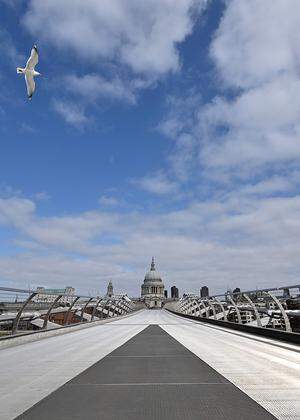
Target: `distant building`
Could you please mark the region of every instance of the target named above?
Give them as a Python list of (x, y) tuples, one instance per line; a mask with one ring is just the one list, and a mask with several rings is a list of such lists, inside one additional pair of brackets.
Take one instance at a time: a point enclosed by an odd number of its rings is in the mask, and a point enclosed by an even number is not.
[(112, 281), (109, 281), (107, 288), (106, 298), (110, 298), (114, 296), (113, 286)]
[(202, 288), (201, 286), (200, 293), (200, 297), (205, 298), (205, 297), (209, 297), (209, 288), (207, 286), (203, 286)]
[(232, 293), (235, 294), (236, 293), (240, 293), (241, 291), (241, 289), (237, 287), (237, 288), (234, 289)]
[(149, 308), (160, 308), (163, 306), (164, 296), (164, 290), (165, 288), (162, 280), (160, 274), (156, 271), (154, 259), (153, 257), (150, 269), (146, 274), (143, 283), (141, 287), (141, 298)]
[(168, 296), (168, 291), (166, 290), (164, 290), (164, 296), (167, 300)]
[(176, 286), (172, 286), (171, 289), (171, 298), (178, 299), (179, 297), (179, 292), (177, 287)]
[(39, 293), (34, 297), (34, 301), (40, 303), (52, 303), (56, 299), (58, 295), (65, 295), (60, 298), (59, 303), (64, 304), (73, 302), (75, 293), (75, 288), (68, 286), (67, 286), (63, 289), (48, 289), (44, 287), (37, 287), (35, 292)]

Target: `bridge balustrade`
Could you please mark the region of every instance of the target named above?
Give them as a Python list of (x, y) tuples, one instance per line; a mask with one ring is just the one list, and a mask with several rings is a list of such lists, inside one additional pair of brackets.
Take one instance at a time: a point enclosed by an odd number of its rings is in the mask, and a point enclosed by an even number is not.
[(97, 296), (88, 296), (60, 293), (53, 291), (40, 293), (40, 291), (0, 287), (0, 340), (10, 336), (17, 336), (21, 334), (28, 334), (58, 328), (64, 328), (84, 323), (89, 323), (98, 321), (103, 318), (114, 317), (125, 315), (136, 310), (136, 306), (126, 295), (114, 296), (110, 298), (105, 298)]
[(243, 328), (247, 326), (258, 329), (282, 331), (290, 333), (300, 334), (300, 285), (288, 286), (240, 292), (227, 292), (223, 294), (208, 297), (202, 297), (192, 294), (186, 295), (177, 302), (171, 303), (166, 305), (166, 309), (176, 313), (205, 322), (214, 322), (220, 325), (239, 325)]

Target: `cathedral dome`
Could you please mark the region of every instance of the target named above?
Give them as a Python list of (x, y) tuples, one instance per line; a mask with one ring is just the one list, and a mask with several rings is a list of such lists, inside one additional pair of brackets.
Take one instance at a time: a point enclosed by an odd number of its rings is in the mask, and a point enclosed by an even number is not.
[(150, 269), (146, 274), (144, 280), (145, 283), (162, 283), (162, 280), (160, 274), (156, 271), (155, 266), (154, 258), (152, 258), (151, 268)]
[(148, 308), (160, 308), (163, 306), (164, 296), (164, 285), (161, 278), (160, 274), (156, 270), (154, 261), (153, 257), (150, 269), (146, 274), (144, 280), (143, 284), (141, 286), (141, 298), (145, 303)]

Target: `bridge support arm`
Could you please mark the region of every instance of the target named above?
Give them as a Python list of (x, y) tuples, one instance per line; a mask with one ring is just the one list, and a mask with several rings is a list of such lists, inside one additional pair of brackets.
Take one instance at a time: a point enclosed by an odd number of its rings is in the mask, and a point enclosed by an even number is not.
[(209, 307), (210, 306), (206, 305), (206, 301), (205, 300), (201, 300), (202, 303), (204, 307), (205, 311), (205, 317), (208, 318), (209, 318)]
[(71, 312), (71, 311), (75, 304), (79, 299), (81, 297), (77, 296), (71, 304), (67, 312), (66, 313), (64, 318), (63, 325), (67, 325), (69, 322), (69, 316)]
[(207, 302), (209, 306), (212, 310), (214, 319), (216, 320), (216, 311), (214, 306), (210, 299), (208, 299)]
[(272, 293), (270, 292), (268, 292), (269, 295), (274, 301), (277, 305), (279, 309), (280, 310), (284, 320), (285, 324), (285, 328), (287, 332), (292, 332), (292, 330), (289, 319), (284, 308), (283, 307), (281, 303), (276, 296), (272, 295)]
[(254, 312), (256, 318), (257, 324), (258, 327), (262, 327), (262, 325), (261, 321), (260, 316), (257, 309), (255, 305), (248, 295), (244, 293), (243, 294), (244, 298), (247, 300)]
[(82, 309), (81, 311), (80, 322), (83, 322), (83, 318), (85, 310), (90, 302), (94, 299), (92, 298), (90, 298), (85, 304)]
[(48, 310), (44, 319), (43, 325), (42, 329), (46, 329), (47, 327), (48, 321), (52, 310), (56, 303), (61, 299), (62, 295), (58, 295), (60, 296), (57, 296), (50, 306)]
[(38, 293), (37, 292), (33, 292), (27, 299), (23, 304), (17, 314), (16, 317), (13, 322), (12, 331), (11, 330), (12, 335), (16, 334), (18, 327), (19, 323), (22, 313), (26, 307)]
[(215, 297), (214, 299), (216, 302), (220, 307), (223, 313), (224, 321), (227, 321), (227, 316), (224, 305), (222, 303), (219, 299)]
[(237, 314), (238, 322), (240, 324), (242, 324), (241, 314), (239, 309), (238, 307), (230, 295), (227, 295), (227, 296), (234, 308)]
[(100, 303), (103, 299), (101, 297), (96, 303), (96, 304), (93, 309), (91, 318), (91, 322), (92, 322), (95, 316), (96, 312), (97, 309)]

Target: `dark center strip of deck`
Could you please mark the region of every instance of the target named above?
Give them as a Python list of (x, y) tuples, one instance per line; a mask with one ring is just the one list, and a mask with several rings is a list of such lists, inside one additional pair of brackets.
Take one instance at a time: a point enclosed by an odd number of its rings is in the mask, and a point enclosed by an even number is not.
[(106, 420), (209, 420), (227, 419), (232, 420), (266, 420), (275, 418), (263, 408), (208, 365), (188, 350), (158, 326), (150, 325), (146, 329), (42, 400), (17, 418), (29, 420), (69, 420), (73, 419)]

